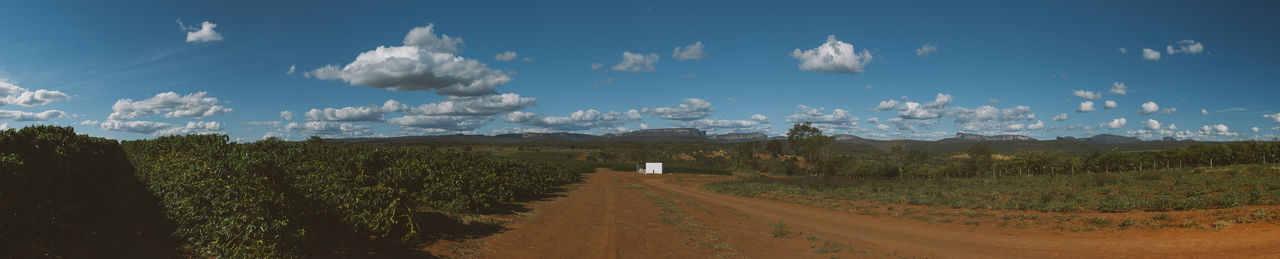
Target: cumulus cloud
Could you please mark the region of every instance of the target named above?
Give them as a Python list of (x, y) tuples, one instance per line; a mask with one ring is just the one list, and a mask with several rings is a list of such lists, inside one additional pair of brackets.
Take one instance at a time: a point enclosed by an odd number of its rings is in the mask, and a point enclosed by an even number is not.
[(87, 120), (80, 123), (81, 125), (98, 126), (103, 130), (134, 133), (157, 136), (172, 135), (201, 134), (210, 134), (217, 133), (223, 129), (222, 124), (218, 122), (192, 121), (188, 122), (184, 125), (166, 123), (149, 121), (132, 121), (110, 120), (100, 122), (98, 121)]
[(503, 61), (514, 61), (517, 57), (517, 53), (510, 51), (505, 51), (507, 52), (500, 53), (495, 55), (494, 59), (496, 60)]
[(1259, 127), (1255, 127), (1257, 126), (1251, 128), (1254, 133), (1255, 131), (1255, 133), (1260, 131)]
[[(947, 115), (955, 118), (955, 123), (963, 129), (961, 130), (986, 133), (995, 133), (999, 131), (1017, 131), (1026, 128), (1025, 123), (1034, 120), (1034, 115), (1031, 111), (1030, 107), (1021, 105), (1005, 109), (1001, 109), (991, 106), (986, 105), (971, 109), (959, 107), (949, 110)], [(1040, 123), (1038, 127), (1043, 127), (1043, 123)]]
[(755, 132), (763, 130), (762, 123), (750, 120), (735, 120), (713, 119), (698, 119), (700, 120), (685, 121), (672, 123), (672, 126), (678, 127), (693, 128), (710, 132), (720, 130), (725, 130), (729, 132)]
[(1081, 102), (1077, 111), (1082, 113), (1084, 112), (1088, 112), (1095, 111), (1094, 103), (1091, 101), (1083, 101), (1085, 102)]
[(439, 102), (425, 104), (415, 107), (409, 107), (395, 100), (389, 100), (382, 105), (382, 110), (388, 112), (401, 112), (418, 115), (442, 115), (465, 116), (487, 116), (520, 110), (537, 103), (537, 98), (523, 97), (514, 93), (506, 93), (475, 97), (460, 97), (450, 96)]
[(1142, 51), (1142, 58), (1146, 60), (1156, 61), (1160, 60), (1162, 54), (1158, 51), (1147, 48), (1143, 48)]
[(1073, 90), (1072, 93), (1075, 96), (1090, 100), (1096, 100), (1101, 98), (1101, 94), (1090, 91), (1080, 90)]
[(1127, 119), (1123, 118), (1116, 118), (1118, 119), (1114, 119), (1110, 122), (1105, 122), (1099, 125), (1100, 128), (1105, 127), (1105, 128), (1114, 129), (1118, 129), (1125, 126), (1127, 122)]
[(661, 58), (655, 53), (645, 54), (639, 53), (623, 52), (623, 60), (611, 68), (612, 70), (619, 71), (636, 73), (641, 72), (651, 72), (656, 70), (654, 64)]
[(859, 118), (853, 116), (851, 112), (839, 108), (835, 109), (829, 114), (825, 113), (825, 107), (812, 108), (805, 105), (798, 105), (795, 113), (786, 117), (786, 122), (791, 123), (800, 123), (809, 122), (813, 123), (816, 127), (829, 131), (833, 129), (838, 129), (842, 130), (853, 129), (857, 127)]
[(604, 67), (604, 64), (602, 63), (594, 63), (590, 65), (592, 71), (597, 71)]
[(1280, 113), (1276, 113), (1274, 114), (1263, 114), (1262, 116), (1266, 118), (1270, 118), (1274, 119), (1275, 122), (1280, 123)]
[(1125, 48), (1118, 48), (1117, 51), (1122, 54), (1125, 54), (1129, 51)]
[(515, 51), (506, 51), (506, 53), (500, 53), (497, 55), (493, 55), (493, 59), (495, 60), (499, 60), (499, 62), (511, 62), (511, 60), (516, 60), (516, 55)]
[(1193, 40), (1182, 40), (1175, 43), (1176, 47), (1173, 45), (1166, 45), (1166, 52), (1169, 54), (1178, 54), (1183, 53), (1198, 54), (1204, 50), (1204, 46), (1200, 43)]
[(53, 91), (42, 89), (31, 91), (0, 79), (0, 106), (10, 104), (24, 106), (34, 106), (43, 105), (55, 101), (69, 98), (68, 94), (58, 91)]
[(286, 73), (286, 75), (294, 75), (296, 72), (296, 65), (291, 65)]
[(1039, 121), (1039, 119), (1036, 123), (1027, 125), (1026, 129), (1027, 128), (1029, 130), (1039, 130), (1044, 128), (1045, 127), (1043, 121)]
[(282, 130), (288, 132), (294, 132), (306, 135), (316, 135), (333, 137), (338, 136), (352, 137), (359, 136), (368, 136), (373, 134), (370, 126), (361, 125), (350, 123), (344, 123), (325, 121), (311, 121), (302, 123), (290, 123), (284, 126)]
[(1153, 102), (1146, 102), (1141, 105), (1142, 109), (1138, 112), (1144, 115), (1148, 115), (1153, 114), (1160, 111), (1159, 105)]
[(700, 119), (707, 117), (714, 111), (710, 103), (704, 100), (696, 98), (686, 98), (682, 101), (685, 103), (672, 107), (662, 107), (651, 109), (645, 109), (647, 113), (659, 115), (662, 119), (679, 120), (686, 121)]
[(172, 92), (160, 93), (150, 98), (139, 101), (134, 101), (128, 98), (120, 99), (112, 106), (113, 112), (109, 115), (108, 120), (129, 120), (154, 114), (162, 114), (167, 118), (183, 117), (200, 118), (231, 112), (231, 108), (218, 105), (219, 99), (211, 97), (205, 97), (208, 92), (203, 91), (182, 96)]
[(896, 100), (887, 100), (885, 101), (881, 101), (878, 106), (873, 109), (878, 110), (889, 110), (896, 109), (900, 103)]
[(934, 45), (926, 43), (926, 44), (915, 50), (917, 56), (921, 57), (925, 57), (932, 53), (936, 53), (938, 49), (936, 45)]
[(908, 102), (910, 101), (904, 103), (899, 110), (899, 117), (909, 119), (927, 119), (936, 118), (940, 116), (938, 110), (932, 108), (915, 102)]
[(1217, 124), (1215, 125), (1206, 125), (1201, 127), (1200, 132), (1202, 133), (1215, 135), (1228, 136), (1235, 136), (1239, 134), (1237, 133), (1229, 131), (1229, 127), (1223, 124)]
[(1111, 100), (1108, 100), (1104, 102), (1104, 109), (1110, 109), (1118, 107), (1118, 105), (1115, 101)]
[(988, 100), (988, 104), (998, 104), (1001, 102), (998, 99), (992, 98)]
[(343, 108), (334, 108), (312, 109), (305, 113), (308, 121), (382, 121), (383, 110), (372, 107), (345, 107)]
[(633, 109), (624, 113), (612, 111), (606, 113), (591, 109), (585, 111), (580, 110), (573, 113), (566, 117), (549, 116), (545, 116), (527, 112), (517, 111), (501, 116), (504, 121), (522, 124), (528, 126), (542, 127), (560, 131), (575, 131), (601, 128), (616, 127), (633, 121), (637, 121), (642, 118), (639, 111)]
[(280, 118), (284, 120), (292, 120), (294, 117), (294, 113), (291, 111), (281, 111), (280, 114)]
[(1159, 130), (1161, 129), (1161, 125), (1159, 121), (1152, 119), (1147, 119), (1142, 122), (1145, 126), (1145, 129), (1152, 130)]
[(1202, 108), (1203, 109), (1199, 112), (1203, 115), (1208, 115), (1209, 113), (1206, 109)]
[(1064, 120), (1068, 119), (1068, 115), (1065, 113), (1061, 113), (1057, 115), (1053, 117), (1052, 116), (1052, 120), (1057, 121), (1066, 121)]
[(0, 119), (8, 119), (16, 121), (46, 121), (55, 118), (61, 118), (68, 117), (67, 113), (59, 110), (48, 110), (41, 112), (29, 112), (9, 110), (0, 110)]
[(818, 47), (813, 49), (805, 50), (795, 49), (790, 55), (801, 62), (798, 66), (800, 70), (807, 71), (825, 72), (836, 73), (845, 73), (854, 75), (862, 73), (865, 66), (872, 61), (873, 58), (869, 50), (863, 49), (861, 53), (855, 51), (854, 47), (850, 44), (836, 40), (835, 35), (829, 35), (826, 42)]
[(1122, 82), (1115, 81), (1111, 87), (1108, 92), (1113, 94), (1122, 95), (1126, 95), (1127, 93), (1127, 86)]
[(704, 46), (701, 41), (694, 42), (694, 44), (682, 47), (676, 47), (673, 52), (672, 57), (681, 60), (700, 60), (706, 58), (707, 56), (704, 52)]
[(223, 40), (223, 36), (214, 30), (217, 25), (208, 21), (202, 22), (201, 27), (197, 28), (193, 26), (187, 26), (179, 19), (177, 22), (181, 29), (187, 32), (186, 42), (191, 42), (196, 43), (218, 41)]
[(473, 131), (491, 121), (495, 117), (491, 116), (459, 116), (437, 115), (408, 115), (406, 116), (388, 119), (387, 123), (407, 128), (428, 129), (433, 129), (439, 133), (450, 131), (456, 132), (467, 131)]
[(359, 54), (354, 61), (342, 67), (330, 65), (305, 73), (304, 76), (325, 80), (339, 80), (355, 85), (406, 91), (421, 91), (434, 90), (441, 95), (464, 96), (476, 96), (494, 93), (496, 87), (505, 84), (511, 80), (508, 74), (500, 70), (492, 69), (478, 61), (464, 58), (456, 55), (461, 49), (462, 40), (444, 35), (437, 37), (434, 33), (434, 24), (415, 28), (405, 37), (403, 46), (381, 47)]
[(935, 100), (925, 105), (925, 107), (930, 108), (940, 108), (945, 107), (951, 103), (954, 99), (953, 95), (938, 93)]
[(759, 114), (755, 114), (750, 117), (751, 122), (752, 121), (753, 121), (761, 123), (769, 123), (768, 121), (768, 117), (764, 115)]

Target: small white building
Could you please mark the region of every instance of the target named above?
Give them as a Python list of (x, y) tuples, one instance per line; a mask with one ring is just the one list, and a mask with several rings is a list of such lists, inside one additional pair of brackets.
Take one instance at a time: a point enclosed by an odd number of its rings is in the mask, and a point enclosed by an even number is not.
[(646, 162), (645, 165), (643, 173), (646, 174), (663, 174), (662, 163), (658, 162)]

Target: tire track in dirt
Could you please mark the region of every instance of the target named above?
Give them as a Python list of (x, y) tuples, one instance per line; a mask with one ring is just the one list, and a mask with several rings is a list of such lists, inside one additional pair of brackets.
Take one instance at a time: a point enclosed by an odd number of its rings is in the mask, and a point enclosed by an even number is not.
[(1237, 229), (1215, 232), (1159, 233), (1129, 232), (1105, 233), (1063, 233), (1047, 231), (1014, 231), (992, 230), (966, 226), (934, 225), (911, 221), (858, 215), (763, 199), (740, 197), (709, 192), (693, 186), (684, 186), (668, 183), (662, 178), (649, 178), (644, 181), (648, 185), (678, 193), (706, 203), (725, 206), (755, 217), (769, 219), (782, 218), (789, 224), (822, 234), (855, 240), (868, 248), (887, 251), (901, 251), (907, 254), (942, 257), (985, 258), (1010, 257), (1140, 257), (1168, 257), (1229, 258), (1274, 256), (1280, 252), (1280, 232), (1273, 226)]

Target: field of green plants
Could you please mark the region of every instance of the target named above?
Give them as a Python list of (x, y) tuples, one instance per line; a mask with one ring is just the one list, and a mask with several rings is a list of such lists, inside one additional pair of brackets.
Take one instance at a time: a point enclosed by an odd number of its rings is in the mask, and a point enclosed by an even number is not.
[(1210, 168), (1157, 169), (1132, 172), (1063, 175), (1035, 175), (992, 177), (941, 177), (915, 180), (890, 178), (845, 180), (837, 180), (818, 178), (791, 178), (785, 179), (756, 177), (705, 184), (704, 188), (711, 191), (740, 196), (769, 198), (795, 202), (820, 202), (826, 199), (853, 200), (867, 200), (893, 204), (925, 205), (952, 208), (1027, 210), (1047, 212), (1124, 212), (1133, 210), (1154, 211), (1165, 211), (1280, 204), (1280, 164), (1250, 164)]
[(209, 257), (231, 257), (274, 258), (300, 255), (300, 247), (330, 237), (315, 234), (339, 226), (348, 234), (407, 244), (423, 241), (431, 227), (422, 216), (425, 212), (454, 213), (484, 212), (505, 201), (543, 194), (560, 185), (578, 181), (581, 174), (592, 170), (588, 165), (509, 159), (474, 152), (440, 151), (427, 147), (382, 147), (266, 140), (250, 143), (230, 143), (225, 135), (192, 135), (123, 142), (75, 134), (70, 127), (41, 126), (0, 132), (0, 208), (9, 213), (0, 215), (0, 233), (7, 237), (35, 237), (0, 244), (0, 257), (42, 256), (49, 251), (61, 251), (79, 244), (69, 238), (80, 218), (95, 213), (83, 209), (93, 195), (102, 195), (88, 191), (103, 185), (99, 170), (131, 172), (159, 200), (164, 216), (176, 226), (175, 236), (183, 240), (192, 252)]

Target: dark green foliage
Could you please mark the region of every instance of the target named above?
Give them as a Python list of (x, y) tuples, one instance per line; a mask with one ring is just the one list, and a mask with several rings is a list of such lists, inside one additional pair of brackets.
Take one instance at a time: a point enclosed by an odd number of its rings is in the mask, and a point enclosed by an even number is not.
[(330, 144), (319, 141), (296, 143), (268, 140), (246, 144), (228, 143), (227, 136), (217, 135), (163, 136), (154, 140), (124, 142), (139, 176), (161, 198), (170, 218), (178, 223), (177, 235), (186, 239), (202, 254), (221, 257), (285, 257), (295, 255), (299, 246), (312, 240), (327, 238), (307, 235), (331, 223), (325, 219), (335, 219), (353, 234), (407, 242), (420, 239), (426, 226), (416, 216), (428, 208), (453, 212), (474, 212), (487, 210), (497, 203), (545, 193), (555, 186), (577, 181), (580, 173), (589, 172), (589, 167), (502, 158), (471, 152), (439, 151), (429, 148), (394, 147)]
[(802, 202), (819, 197), (853, 200), (867, 200), (891, 203), (961, 208), (1031, 210), (1047, 212), (1090, 211), (1105, 212), (1189, 210), (1211, 208), (1228, 208), (1252, 205), (1280, 205), (1280, 171), (1273, 168), (1275, 164), (1236, 165), (1226, 170), (1206, 170), (1192, 169), (1160, 170), (1161, 177), (1151, 177), (1152, 173), (1137, 172), (1101, 174), (1063, 175), (1034, 175), (993, 178), (986, 177), (968, 178), (933, 178), (913, 180), (889, 178), (877, 178), (846, 181), (816, 178), (777, 179), (773, 178), (750, 178), (705, 184), (704, 188), (715, 192), (752, 197), (784, 197)]
[(25, 128), (0, 131), (0, 240), (0, 258), (92, 257), (161, 257), (174, 256), (174, 240), (166, 239), (171, 229), (165, 229), (166, 222), (143, 222), (149, 220), (164, 221), (154, 204), (154, 200), (134, 178), (132, 169), (116, 141), (76, 134), (71, 127), (31, 126)]

